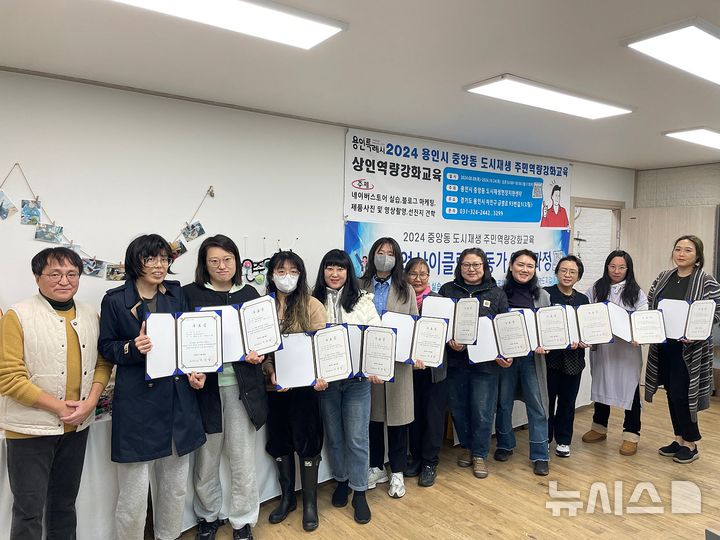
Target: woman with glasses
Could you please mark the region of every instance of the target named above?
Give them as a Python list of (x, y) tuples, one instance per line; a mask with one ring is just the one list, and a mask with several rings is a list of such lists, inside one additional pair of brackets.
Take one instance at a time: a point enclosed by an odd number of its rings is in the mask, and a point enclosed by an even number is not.
[[(223, 504), (219, 470), (221, 455), (227, 456), (230, 469), (230, 495), (228, 518), (233, 529), (233, 540), (252, 538), (251, 528), (258, 522), (259, 500), (255, 463), (256, 432), (264, 425), (267, 417), (267, 397), (261, 363), (265, 358), (252, 351), (241, 361), (227, 358), (220, 373), (207, 373), (204, 387), (198, 392), (199, 405), (208, 442), (196, 452), (193, 478), (195, 491), (194, 508), (198, 521), (198, 540), (212, 540), (221, 524), (219, 517)], [(260, 296), (254, 287), (242, 284), (240, 257), (236, 244), (227, 236), (217, 235), (203, 241), (199, 250), (194, 282), (182, 287), (190, 310), (208, 306), (239, 305)]]
[[(500, 367), (494, 362), (471, 364), (466, 345), (451, 340), (446, 346), (447, 362), (448, 400), (456, 432), (462, 451), (456, 462), (461, 467), (472, 467), (474, 476), (481, 479), (488, 477), (487, 460), (497, 402)], [(507, 297), (492, 276), (485, 252), (479, 248), (467, 248), (460, 254), (454, 273), (454, 280), (443, 285), (438, 292), (442, 296), (455, 299), (476, 298), (479, 303), (479, 316), (490, 316), (506, 312), (508, 307)]]
[[(594, 403), (594, 411), (591, 429), (583, 435), (582, 441), (586, 443), (596, 443), (606, 440), (611, 406), (622, 407), (625, 411), (622, 440), (619, 453), (626, 456), (633, 456), (637, 451), (641, 426), (641, 409), (639, 387), (642, 365), (642, 353), (639, 345), (616, 338), (612, 343), (595, 345), (590, 349), (590, 360), (592, 380), (591, 397)], [(615, 303), (629, 312), (648, 309), (648, 299), (635, 279), (632, 258), (626, 251), (617, 250), (610, 253), (606, 259), (603, 275), (586, 293), (591, 303), (608, 301)]]
[[(295, 453), (297, 453), (301, 464), (300, 476), (302, 485), (303, 515), (302, 520), (304, 530), (309, 531), (317, 529), (319, 522), (317, 507), (318, 470), (323, 440), (323, 426), (316, 392), (327, 389), (328, 384), (319, 378), (314, 387), (305, 387), (268, 392), (269, 412), (267, 422), (267, 438), (266, 451), (275, 459), (281, 491), (279, 505), (269, 514), (269, 522), (275, 524), (282, 522), (290, 512), (296, 509), (295, 492)], [(282, 334), (316, 331), (325, 327), (327, 322), (327, 312), (318, 300), (310, 295), (304, 261), (292, 251), (279, 251), (271, 257), (268, 267), (273, 276), (268, 283), (268, 292), (276, 295), (276, 306)], [(268, 357), (262, 366), (271, 387), (277, 386), (272, 354)]]
[[(375, 376), (369, 379), (363, 378), (353, 378), (329, 383), (328, 389), (319, 394), (320, 406), (326, 437), (326, 449), (332, 474), (337, 483), (331, 502), (336, 507), (347, 506), (349, 491), (353, 491), (354, 520), (362, 525), (370, 522), (371, 514), (366, 498), (369, 462), (370, 384), (383, 382)], [(373, 301), (373, 295), (360, 289), (351, 260), (346, 252), (334, 248), (324, 256), (320, 264), (314, 289), (313, 296), (325, 305), (328, 315), (328, 322), (335, 324), (349, 323), (355, 325), (382, 325)]]
[[(582, 373), (585, 366), (585, 344), (574, 342), (569, 349), (549, 351), (546, 356), (549, 406), (548, 417), (548, 441), (556, 440), (556, 456), (569, 458), (575, 413), (575, 404), (580, 385)], [(577, 291), (572, 287), (583, 277), (584, 265), (577, 257), (570, 255), (558, 260), (555, 271), (558, 283), (546, 289), (550, 296), (550, 304), (570, 306), (574, 309), (581, 305), (588, 304), (589, 300), (587, 296)]]
[[(548, 425), (547, 421), (549, 408), (548, 402), (545, 351), (539, 347), (526, 356), (517, 358), (501, 358), (496, 361), (503, 369), (500, 375), (496, 428), (497, 443), (494, 459), (498, 461), (507, 461), (513, 453), (516, 443), (512, 422), (512, 413), (515, 399), (519, 399), (525, 402), (528, 419), (529, 441), (529, 457), (533, 464), (533, 473), (539, 476), (547, 476), (549, 472)], [(514, 252), (511, 256), (504, 288), (511, 309), (532, 309), (551, 305), (548, 292), (539, 287), (537, 275), (537, 254), (527, 249)]]
[[(697, 443), (701, 438), (697, 415), (698, 411), (709, 408), (713, 382), (713, 341), (711, 335), (708, 339), (695, 341), (669, 339), (664, 343), (650, 345), (645, 380), (645, 398), (650, 403), (660, 384), (666, 389), (669, 412), (675, 438), (670, 444), (659, 448), (659, 454), (666, 457), (672, 457), (674, 462), (684, 464), (691, 463), (699, 458)], [(720, 322), (720, 286), (714, 277), (704, 272), (704, 252), (702, 240), (695, 235), (685, 235), (676, 240), (672, 253), (673, 269), (662, 272), (651, 286), (647, 301), (652, 309), (657, 309), (659, 301), (663, 299), (684, 300), (690, 302), (701, 300), (713, 300), (715, 304), (713, 324)]]
[[(439, 453), (442, 443), (445, 421), (445, 411), (447, 404), (447, 363), (444, 358), (443, 364), (435, 368), (413, 370), (414, 419), (409, 428), (409, 445), (411, 458), (405, 473), (406, 477), (418, 477), (418, 486), (429, 487), (435, 483), (439, 461)], [(405, 278), (415, 292), (417, 308), (421, 315), (423, 300), (429, 296), (441, 296), (437, 293), (433, 292), (429, 285), (429, 267), (426, 261), (419, 257), (408, 259), (405, 268)]]
[(181, 533), (183, 511), (189, 468), (189, 454), (204, 444), (206, 440), (195, 390), (203, 386), (205, 375), (197, 373), (146, 380), (146, 355), (154, 346), (145, 329), (145, 317), (151, 313), (173, 313), (185, 311), (187, 307), (179, 282), (166, 280), (170, 263), (171, 247), (157, 234), (141, 235), (131, 242), (126, 251), (125, 259), (126, 283), (107, 292), (101, 306), (99, 349), (102, 356), (117, 365), (113, 405), (111, 457), (117, 464), (119, 491), (115, 515), (117, 537), (126, 540), (143, 540), (151, 470), (158, 488), (154, 509), (155, 538), (166, 540), (176, 539)]
[[(407, 458), (409, 427), (414, 418), (413, 391), (413, 368), (410, 364), (395, 363), (394, 383), (373, 385), (371, 392), (370, 452), (370, 468), (368, 478), (368, 489), (374, 489), (378, 483), (390, 482), (388, 493), (393, 499), (405, 496), (404, 473), (407, 468)], [(413, 288), (404, 280), (402, 261), (402, 253), (398, 244), (393, 238), (386, 237), (377, 239), (371, 247), (366, 271), (360, 279), (361, 285), (367, 292), (374, 293), (374, 304), (379, 314), (387, 311), (414, 315), (418, 313)], [(387, 426), (388, 455), (391, 472), (391, 478), (387, 475), (384, 462), (385, 452), (385, 440), (384, 425)]]

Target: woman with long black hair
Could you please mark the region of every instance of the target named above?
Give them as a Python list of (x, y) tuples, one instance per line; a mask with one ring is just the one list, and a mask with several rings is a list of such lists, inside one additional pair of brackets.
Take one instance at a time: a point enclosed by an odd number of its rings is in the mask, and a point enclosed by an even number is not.
[[(640, 346), (617, 338), (611, 343), (593, 346), (590, 351), (590, 359), (592, 379), (591, 398), (595, 404), (591, 429), (583, 435), (582, 440), (586, 443), (594, 443), (606, 440), (611, 406), (622, 407), (625, 411), (623, 430), (623, 441), (619, 450), (621, 455), (630, 456), (636, 454), (640, 436), (641, 422), (641, 410), (639, 384), (642, 367), (642, 355)], [(647, 309), (648, 305), (647, 298), (634, 277), (633, 259), (626, 251), (615, 250), (606, 257), (603, 275), (586, 293), (590, 303), (610, 301), (630, 312)]]
[[(413, 385), (413, 368), (410, 364), (395, 363), (394, 383), (373, 386), (371, 390), (370, 455), (370, 467), (367, 488), (372, 489), (379, 483), (391, 482), (388, 493), (391, 497), (399, 498), (405, 495), (404, 472), (407, 467), (407, 458), (409, 427), (414, 418)], [(418, 314), (415, 294), (411, 286), (405, 281), (402, 260), (402, 253), (398, 244), (393, 238), (385, 237), (375, 241), (370, 250), (366, 272), (360, 279), (362, 287), (368, 292), (374, 293), (374, 304), (379, 314), (388, 311), (414, 315)], [(387, 426), (388, 448), (391, 476), (388, 479), (384, 464), (385, 447), (383, 424)]]
[[(349, 491), (353, 491), (354, 520), (362, 525), (370, 521), (371, 515), (365, 496), (368, 485), (370, 400), (371, 383), (367, 378), (358, 377), (329, 383), (327, 390), (319, 394), (321, 413), (325, 430), (327, 454), (332, 474), (337, 483), (332, 499), (333, 507), (347, 506)], [(361, 290), (351, 261), (346, 252), (334, 248), (326, 254), (321, 261), (313, 293), (314, 297), (324, 304), (328, 314), (328, 322), (333, 324), (380, 325), (381, 321), (374, 304), (372, 294)], [(374, 382), (381, 383), (376, 377)]]
[[(281, 492), (280, 503), (269, 516), (269, 521), (274, 524), (282, 522), (290, 512), (296, 509), (295, 492), (295, 452), (300, 459), (303, 507), (303, 528), (309, 532), (318, 528), (317, 496), (318, 470), (323, 440), (323, 428), (316, 391), (327, 389), (327, 384), (319, 379), (314, 387), (305, 387), (268, 392), (269, 412), (267, 422), (268, 437), (266, 450), (276, 461)], [(326, 310), (318, 300), (310, 295), (307, 280), (307, 274), (303, 260), (292, 251), (279, 251), (272, 256), (267, 267), (273, 276), (268, 282), (268, 292), (276, 295), (276, 306), (282, 334), (316, 331), (325, 327), (327, 320)], [(263, 370), (272, 387), (277, 386), (272, 354), (268, 356), (263, 364)]]

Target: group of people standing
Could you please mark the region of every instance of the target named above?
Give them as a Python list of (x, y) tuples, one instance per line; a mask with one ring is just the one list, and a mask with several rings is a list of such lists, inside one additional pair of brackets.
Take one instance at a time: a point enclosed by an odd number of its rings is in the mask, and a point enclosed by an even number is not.
[[(347, 506), (352, 492), (353, 519), (362, 525), (372, 519), (365, 492), (387, 482), (390, 497), (404, 497), (406, 477), (417, 477), (420, 487), (435, 484), (448, 406), (461, 449), (456, 465), (470, 468), (477, 478), (487, 478), (492, 429), (496, 431), (495, 461), (508, 461), (516, 444), (511, 420), (516, 398), (526, 403), (529, 431), (529, 456), (535, 475), (548, 475), (550, 444), (554, 439), (556, 456), (570, 457), (576, 399), (588, 347), (580, 342), (563, 351), (536, 350), (521, 358), (497, 358), (495, 362), (470, 363), (466, 345), (450, 340), (440, 367), (396, 363), (394, 383), (362, 377), (328, 383), (319, 378), (314, 386), (275, 391), (274, 355), (247, 354), (243, 361), (225, 363), (221, 373), (179, 375), (146, 381), (146, 356), (153, 346), (144, 322), (148, 313), (172, 313), (210, 306), (241, 304), (260, 295), (242, 282), (239, 251), (231, 239), (220, 234), (204, 240), (199, 250), (194, 282), (184, 286), (169, 279), (172, 249), (160, 235), (150, 234), (135, 238), (125, 252), (126, 283), (104, 295), (99, 322), (89, 307), (74, 302), (83, 261), (69, 248), (47, 248), (31, 262), (40, 294), (11, 308), (0, 322), (0, 426), (6, 430), (10, 484), (15, 498), (10, 538), (40, 538), (46, 505), (47, 527), (58, 539), (75, 537), (75, 507), (89, 419), (115, 364), (111, 458), (118, 466), (117, 538), (143, 539), (150, 475), (158, 485), (154, 523), (156, 539), (170, 540), (180, 536), (190, 454), (195, 451), (194, 498), (199, 540), (212, 540), (221, 523), (220, 457), (226, 454), (230, 467), (229, 519), (235, 540), (250, 538), (260, 510), (255, 465), (256, 431), (266, 424), (266, 451), (275, 461), (282, 494), (268, 521), (280, 524), (295, 508), (296, 453), (302, 486), (303, 528), (311, 532), (319, 526), (317, 503), (318, 468), (324, 443), (335, 486), (330, 502), (337, 507)], [(584, 294), (573, 288), (583, 275), (583, 262), (573, 256), (563, 257), (556, 265), (557, 284), (544, 290), (538, 285), (536, 253), (525, 249), (513, 252), (502, 288), (495, 282), (484, 251), (470, 247), (459, 254), (453, 279), (434, 293), (429, 286), (430, 268), (422, 258), (411, 258), (403, 265), (401, 248), (393, 238), (380, 238), (372, 245), (363, 275), (357, 277), (348, 254), (336, 248), (324, 255), (311, 290), (304, 261), (293, 251), (278, 251), (269, 261), (268, 293), (274, 294), (282, 333), (311, 332), (332, 324), (380, 325), (383, 311), (421, 315), (424, 300), (431, 295), (478, 299), (481, 316), (561, 304), (575, 307), (591, 302), (612, 301), (628, 310), (655, 309), (662, 298), (720, 301), (720, 284), (703, 271), (703, 243), (692, 235), (678, 238), (672, 252), (673, 269), (659, 274), (646, 297), (635, 280), (631, 256), (622, 250), (608, 255), (602, 277)], [(658, 452), (684, 464), (699, 458), (697, 412), (708, 407), (712, 383), (712, 341), (670, 340), (650, 347), (644, 397), (649, 402), (661, 384), (666, 389), (675, 439)], [(634, 455), (639, 441), (641, 348), (616, 338), (613, 343), (589, 347), (594, 407), (592, 428), (581, 438), (588, 444), (605, 440), (611, 405), (626, 409), (621, 455)]]

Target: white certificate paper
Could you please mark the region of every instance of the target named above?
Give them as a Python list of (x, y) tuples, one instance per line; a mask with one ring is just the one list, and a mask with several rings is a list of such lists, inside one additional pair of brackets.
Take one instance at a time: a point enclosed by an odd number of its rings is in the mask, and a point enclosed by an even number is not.
[(368, 326), (363, 330), (362, 343), (362, 374), (366, 377), (375, 376), (384, 381), (392, 381), (394, 377), (394, 373), (396, 357), (396, 349), (397, 337), (396, 332), (393, 328), (373, 326)]
[(458, 300), (455, 306), (455, 310), (452, 331), (453, 339), (458, 343), (467, 345), (471, 345), (475, 343), (477, 339), (477, 321), (479, 316), (480, 304), (476, 298), (463, 298)]
[(241, 304), (239, 313), (242, 330), (245, 354), (254, 351), (260, 355), (279, 350), (282, 346), (282, 341), (274, 298), (268, 295)]
[(198, 372), (217, 372), (221, 367), (223, 362), (222, 347), (222, 316), (216, 312), (201, 311), (180, 314), (177, 318), (177, 342), (178, 370), (183, 373)]
[(397, 330), (396, 361), (403, 363), (411, 363), (410, 355), (411, 355), (412, 338), (414, 330), (415, 318), (411, 315), (392, 312), (385, 312), (381, 318), (383, 325)]
[(239, 361), (244, 359), (244, 351), (238, 310), (237, 306), (231, 305), (221, 305), (223, 306), (201, 307), (198, 311), (220, 311), (222, 315), (222, 338), (223, 362), (227, 363)]
[(580, 339), (578, 326), (576, 312), (574, 307), (566, 305), (565, 307), (566, 315), (568, 323), (568, 328), (569, 336), (571, 343), (578, 343), (581, 341)]
[(510, 358), (526, 356), (530, 353), (531, 349), (525, 317), (523, 313), (519, 311), (511, 311), (511, 312), (500, 314), (495, 316), (493, 323), (497, 340), (499, 355), (505, 358)]
[(690, 306), (688, 302), (684, 300), (668, 299), (661, 299), (658, 304), (658, 309), (662, 312), (664, 321), (667, 339), (677, 339), (684, 337), (686, 327), (688, 311)]
[(537, 324), (539, 346), (547, 350), (557, 350), (567, 348), (570, 344), (568, 325), (565, 306), (558, 305), (540, 308), (535, 313)]
[(177, 366), (176, 337), (176, 320), (172, 313), (150, 313), (147, 318), (146, 323), (146, 335), (151, 338), (152, 348), (146, 355), (146, 378), (153, 379), (164, 377), (171, 376), (175, 373)]
[(287, 334), (283, 338), (283, 348), (275, 352), (275, 369), (277, 388), (280, 389), (312, 386), (316, 381), (312, 339), (309, 335), (303, 333)]
[(448, 332), (447, 341), (453, 340), (453, 328), (456, 304), (453, 299), (439, 296), (428, 296), (423, 300), (422, 307), (422, 315), (432, 317), (447, 319), (448, 321)]
[(442, 364), (446, 343), (448, 324), (445, 319), (430, 317), (421, 317), (415, 322), (415, 326), (411, 350), (411, 359), (414, 363), (421, 360), (426, 367), (437, 367)]
[(471, 363), (478, 363), (495, 361), (499, 354), (495, 336), (495, 333), (492, 319), (486, 316), (478, 318), (477, 344), (467, 346), (469, 359)]
[(352, 368), (353, 376), (361, 376), (361, 362), (362, 340), (364, 326), (359, 325), (347, 324), (348, 334), (349, 339), (352, 364)]
[(641, 310), (631, 313), (630, 318), (633, 337), (633, 341), (642, 344), (662, 343), (666, 341), (666, 337), (663, 316), (661, 311), (657, 310)]
[(323, 378), (327, 383), (352, 377), (352, 364), (349, 337), (346, 325), (338, 324), (316, 331), (312, 338), (315, 355), (317, 378)]
[(684, 338), (693, 341), (701, 341), (710, 337), (716, 308), (716, 304), (714, 300), (702, 300), (692, 302), (689, 308)]
[(607, 305), (612, 331), (612, 333), (617, 337), (627, 342), (632, 342), (632, 331), (629, 313), (622, 307), (609, 301)]
[(612, 329), (607, 305), (604, 303), (594, 303), (578, 306), (576, 311), (580, 336), (580, 340), (587, 345), (610, 343), (613, 339)]

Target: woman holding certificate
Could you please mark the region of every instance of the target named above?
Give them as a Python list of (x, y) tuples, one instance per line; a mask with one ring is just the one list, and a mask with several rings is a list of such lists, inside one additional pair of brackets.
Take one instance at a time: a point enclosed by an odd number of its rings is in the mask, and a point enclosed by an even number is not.
[[(493, 419), (496, 412), (500, 369), (495, 361), (470, 364), (467, 345), (451, 340), (447, 346), (447, 362), (448, 400), (456, 432), (463, 452), (456, 462), (461, 467), (473, 467), (473, 474), (478, 478), (485, 478), (489, 475), (486, 463), (490, 445)], [(454, 273), (456, 279), (443, 285), (439, 291), (440, 295), (451, 299), (476, 298), (479, 304), (479, 317), (507, 312), (508, 304), (506, 295), (497, 285), (492, 275), (485, 252), (478, 248), (468, 248), (461, 253)]]
[[(666, 343), (650, 345), (645, 382), (645, 398), (650, 403), (659, 385), (663, 385), (666, 389), (669, 410), (675, 438), (670, 444), (659, 449), (660, 455), (671, 457), (678, 463), (690, 463), (699, 458), (696, 442), (701, 439), (697, 421), (697, 412), (708, 408), (712, 384), (713, 344), (711, 336), (703, 340), (667, 339)], [(681, 236), (675, 243), (672, 258), (675, 268), (661, 273), (651, 286), (648, 301), (651, 309), (656, 309), (662, 299), (682, 300), (693, 302), (712, 299), (715, 303), (711, 324), (716, 324), (720, 319), (720, 286), (714, 278), (703, 271), (704, 259), (703, 243), (697, 236)], [(686, 324), (685, 335), (691, 334), (690, 324)]]
[[(332, 474), (337, 483), (332, 499), (333, 507), (347, 506), (349, 490), (353, 490), (354, 521), (363, 524), (370, 522), (371, 514), (365, 497), (368, 486), (369, 452), (370, 393), (370, 380), (358, 377), (329, 383), (328, 389), (319, 394), (321, 413), (325, 430), (327, 454)], [(351, 261), (346, 252), (334, 248), (324, 256), (321, 262), (316, 281), (313, 296), (325, 305), (328, 315), (328, 322), (336, 324), (346, 323), (356, 325), (381, 325), (381, 321), (374, 304), (372, 294), (361, 290)]]
[[(318, 470), (323, 440), (323, 429), (316, 391), (324, 390), (328, 385), (319, 381), (314, 387), (302, 387), (268, 393), (269, 414), (267, 420), (268, 439), (265, 450), (275, 459), (282, 493), (278, 507), (269, 515), (269, 521), (274, 524), (282, 522), (296, 507), (295, 492), (295, 452), (300, 459), (303, 506), (303, 528), (308, 531), (318, 528), (317, 497)], [(279, 251), (272, 256), (268, 265), (273, 277), (268, 281), (268, 293), (276, 295), (277, 314), (283, 334), (315, 331), (325, 327), (327, 320), (326, 310), (318, 300), (310, 295), (304, 261), (292, 251)], [(263, 370), (271, 385), (276, 386), (275, 370), (272, 359), (268, 358), (263, 364)]]
[[(256, 480), (255, 457), (256, 433), (266, 422), (268, 408), (264, 378), (260, 364), (264, 358), (251, 351), (242, 362), (225, 357), (222, 373), (207, 373), (205, 387), (198, 392), (200, 410), (208, 442), (196, 451), (193, 480), (195, 493), (194, 508), (198, 521), (198, 539), (213, 540), (220, 525), (219, 516), (222, 506), (222, 492), (220, 482), (220, 460), (223, 452), (228, 459), (231, 480), (228, 518), (232, 526), (234, 540), (251, 538), (251, 529), (257, 522), (259, 510), (259, 495)], [(236, 244), (225, 235), (216, 235), (203, 241), (199, 250), (194, 282), (183, 287), (189, 310), (198, 308), (240, 304), (259, 297), (255, 288), (242, 284), (240, 257)]]
[(146, 380), (146, 356), (154, 346), (146, 333), (146, 315), (152, 313), (174, 313), (186, 310), (186, 302), (179, 283), (165, 280), (170, 264), (171, 248), (163, 238), (155, 234), (139, 236), (128, 246), (125, 257), (126, 283), (108, 291), (102, 301), (100, 325), (99, 350), (103, 357), (117, 365), (113, 409), (111, 457), (117, 464), (119, 490), (116, 509), (117, 538), (143, 540), (151, 470), (159, 487), (155, 502), (155, 538), (172, 539), (180, 537), (189, 466), (189, 453), (200, 447), (206, 440), (195, 390), (190, 387), (201, 388), (205, 374), (185, 376), (172, 376)]
[[(575, 341), (569, 349), (551, 350), (546, 354), (548, 392), (549, 398), (548, 431), (549, 441), (556, 440), (556, 456), (569, 458), (575, 414), (575, 404), (580, 385), (582, 372), (585, 367), (585, 346)], [(589, 304), (589, 298), (572, 287), (583, 277), (584, 266), (581, 260), (574, 256), (570, 255), (560, 259), (556, 266), (555, 271), (558, 283), (546, 289), (550, 296), (551, 305), (569, 306), (573, 309), (580, 305)]]
[[(548, 430), (547, 416), (549, 409), (548, 403), (546, 366), (544, 350), (539, 348), (520, 358), (502, 358), (497, 361), (503, 369), (500, 375), (499, 394), (496, 424), (497, 447), (493, 458), (498, 461), (507, 461), (513, 453), (516, 442), (512, 424), (512, 410), (516, 398), (525, 402), (527, 410), (530, 448), (529, 457), (533, 464), (533, 470), (536, 475), (545, 476), (549, 474)], [(537, 255), (530, 250), (524, 249), (512, 254), (504, 288), (511, 309), (529, 309), (550, 306), (550, 299), (548, 292), (539, 287), (536, 273)]]
[[(639, 384), (642, 367), (642, 352), (638, 345), (617, 338), (611, 343), (594, 345), (590, 351), (590, 361), (592, 378), (591, 397), (594, 403), (594, 411), (591, 429), (583, 435), (582, 441), (586, 443), (594, 443), (606, 440), (611, 406), (622, 407), (625, 411), (623, 430), (623, 441), (619, 450), (621, 455), (630, 456), (636, 453), (640, 435), (641, 423), (641, 413)], [(619, 249), (610, 253), (606, 259), (603, 275), (586, 293), (591, 303), (609, 301), (630, 312), (647, 309), (648, 305), (647, 297), (635, 280), (632, 257), (626, 252)]]
[[(412, 365), (397, 362), (395, 366), (394, 383), (380, 385), (373, 385), (371, 391), (370, 454), (370, 466), (368, 478), (368, 488), (372, 489), (379, 483), (391, 482), (388, 493), (391, 497), (399, 498), (405, 495), (404, 472), (407, 467), (407, 457), (409, 425), (414, 420), (413, 387)], [(374, 293), (374, 305), (381, 316), (386, 311), (415, 315), (418, 313), (413, 288), (404, 280), (402, 261), (402, 253), (398, 244), (393, 238), (386, 237), (376, 240), (371, 248), (366, 272), (360, 279), (362, 287), (368, 292)], [(383, 423), (387, 426), (388, 454), (392, 478), (388, 479), (384, 464), (385, 449)]]

